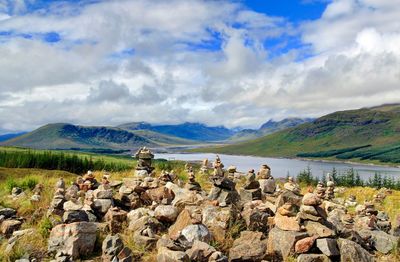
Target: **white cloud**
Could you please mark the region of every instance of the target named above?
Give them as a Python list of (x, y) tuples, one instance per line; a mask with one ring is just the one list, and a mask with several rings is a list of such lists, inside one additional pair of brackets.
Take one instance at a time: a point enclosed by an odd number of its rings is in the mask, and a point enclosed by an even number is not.
[[(248, 9), (241, 4), (224, 1), (179, 0), (165, 1), (124, 0), (108, 1), (84, 5), (56, 4), (46, 11), (38, 10), (34, 12), (18, 7), (20, 11), (14, 12), (0, 0), (0, 12), (8, 12), (0, 16), (0, 31), (13, 33), (0, 35), (0, 128), (10, 130), (28, 130), (50, 122), (67, 122), (96, 125), (112, 125), (130, 121), (170, 122), (197, 121), (215, 125), (223, 124), (231, 127), (240, 125), (256, 127), (270, 118), (283, 118), (289, 116), (317, 116), (334, 111), (398, 101), (400, 94), (398, 88), (400, 77), (400, 21), (400, 7), (394, 1), (378, 0), (336, 0), (329, 4), (320, 19), (305, 23), (296, 28), (283, 18), (271, 17)], [(273, 59), (269, 58), (274, 51), (265, 47), (265, 39), (277, 39), (283, 42), (291, 36), (300, 36), (304, 44), (308, 44), (313, 53), (306, 59), (298, 60), (297, 52), (301, 58), (305, 49), (301, 48)], [(48, 32), (58, 32), (61, 41), (53, 43), (42, 41)]]

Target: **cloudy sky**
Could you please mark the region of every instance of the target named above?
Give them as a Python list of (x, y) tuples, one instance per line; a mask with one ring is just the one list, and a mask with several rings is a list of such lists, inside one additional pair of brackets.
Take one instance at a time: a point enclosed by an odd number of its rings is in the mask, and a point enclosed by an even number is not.
[(65, 122), (88, 125), (113, 125), (133, 121), (145, 121), (155, 123), (202, 122), (211, 125), (257, 127), (270, 118), (277, 120), (291, 116), (314, 117), (335, 111), (400, 101), (400, 0), (265, 0), (243, 1), (165, 0), (0, 0), (0, 129), (10, 131), (31, 130), (50, 122)]

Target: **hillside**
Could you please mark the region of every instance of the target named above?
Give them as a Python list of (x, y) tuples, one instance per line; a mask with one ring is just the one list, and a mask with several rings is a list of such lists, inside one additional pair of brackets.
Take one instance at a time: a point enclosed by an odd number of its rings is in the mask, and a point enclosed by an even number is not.
[(290, 128), (295, 127), (302, 124), (313, 121), (313, 119), (309, 118), (287, 118), (280, 121), (270, 120), (265, 123), (258, 129), (245, 129), (238, 132), (228, 139), (231, 142), (237, 142), (254, 139), (270, 134), (286, 129)]
[(197, 123), (191, 123), (187, 122), (182, 124), (172, 125), (154, 125), (143, 122), (134, 122), (132, 123), (128, 123), (117, 126), (119, 128), (127, 130), (148, 130), (166, 135), (173, 136), (188, 140), (202, 141), (203, 142), (219, 141), (227, 139), (236, 133), (235, 131), (222, 126), (210, 127), (203, 124)]
[(226, 146), (207, 149), (201, 149), (202, 151), (235, 154), (284, 157), (301, 157), (324, 158), (363, 160), (379, 162), (385, 162), (400, 163), (400, 104), (394, 104), (368, 108), (336, 112), (317, 119), (310, 123), (306, 123), (294, 128), (287, 129), (279, 132), (246, 142)]
[(106, 127), (91, 127), (77, 126), (69, 124), (57, 123), (59, 124), (49, 124), (31, 132), (16, 138), (4, 142), (0, 144), (2, 145), (46, 149), (59, 149), (82, 148), (110, 148), (127, 149), (146, 145), (147, 146), (156, 146), (157, 144), (145, 137), (121, 129)]

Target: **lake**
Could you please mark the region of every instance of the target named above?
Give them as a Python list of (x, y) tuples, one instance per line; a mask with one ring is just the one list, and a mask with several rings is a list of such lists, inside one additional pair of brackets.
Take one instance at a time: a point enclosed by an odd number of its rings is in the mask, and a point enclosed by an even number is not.
[[(400, 178), (400, 168), (359, 164), (318, 161), (311, 161), (295, 159), (271, 158), (265, 157), (243, 156), (219, 154), (222, 162), (226, 168), (231, 165), (236, 166), (239, 172), (246, 172), (251, 169), (258, 170), (262, 164), (268, 164), (271, 168), (272, 175), (277, 178), (280, 177), (286, 177), (288, 174), (294, 177), (309, 166), (311, 169), (314, 176), (321, 176), (327, 173), (331, 173), (334, 166), (338, 172), (345, 172), (351, 168), (352, 168), (358, 172), (361, 178), (366, 179), (372, 176), (377, 172), (383, 175), (391, 176), (396, 178)], [(167, 153), (160, 153), (155, 154), (155, 158), (171, 160), (196, 161), (201, 161), (207, 158), (211, 163), (214, 161), (216, 154), (206, 153), (187, 154), (179, 153), (175, 153), (171, 154)]]

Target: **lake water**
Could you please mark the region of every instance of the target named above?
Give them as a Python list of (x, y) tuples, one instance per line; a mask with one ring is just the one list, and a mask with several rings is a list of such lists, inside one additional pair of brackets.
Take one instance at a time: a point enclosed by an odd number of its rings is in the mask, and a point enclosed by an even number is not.
[[(286, 177), (288, 174), (294, 177), (309, 166), (311, 169), (314, 176), (321, 176), (327, 173), (331, 173), (334, 166), (338, 172), (345, 172), (351, 168), (357, 171), (362, 179), (367, 179), (372, 176), (377, 172), (381, 174), (397, 178), (400, 178), (400, 168), (357, 164), (331, 162), (313, 161), (294, 159), (271, 158), (263, 157), (245, 156), (227, 155), (219, 154), (221, 160), (225, 167), (232, 165), (236, 166), (239, 172), (246, 172), (251, 169), (258, 170), (262, 164), (268, 164), (271, 168), (272, 175), (275, 177)], [(211, 164), (214, 160), (216, 155), (211, 153), (187, 154), (174, 154), (161, 153), (155, 154), (155, 158), (160, 158), (169, 160), (200, 161), (207, 158)]]

